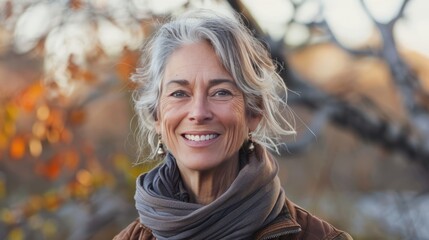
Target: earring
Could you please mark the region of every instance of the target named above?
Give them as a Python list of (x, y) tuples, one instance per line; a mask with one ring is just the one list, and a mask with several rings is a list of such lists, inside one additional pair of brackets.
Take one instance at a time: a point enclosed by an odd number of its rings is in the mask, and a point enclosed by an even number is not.
[(252, 152), (254, 149), (255, 148), (254, 143), (252, 139), (252, 132), (249, 132), (248, 137), (248, 148), (249, 152)]
[(158, 135), (158, 141), (157, 150), (157, 154), (160, 156), (164, 155), (165, 153), (162, 141), (161, 139), (161, 135)]

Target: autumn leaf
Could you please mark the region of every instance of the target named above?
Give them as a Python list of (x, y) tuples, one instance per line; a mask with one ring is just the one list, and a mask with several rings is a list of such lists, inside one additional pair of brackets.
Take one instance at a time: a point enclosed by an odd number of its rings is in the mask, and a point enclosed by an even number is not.
[(84, 199), (88, 197), (90, 193), (90, 189), (87, 187), (83, 185), (76, 179), (76, 181), (72, 182), (68, 185), (68, 189), (70, 193), (70, 195), (76, 198)]
[(31, 197), (30, 197), (27, 203), (25, 208), (28, 215), (27, 216), (39, 211), (42, 207), (43, 203), (43, 198), (39, 196), (33, 196)]
[(96, 80), (96, 76), (90, 71), (83, 68), (77, 64), (75, 63), (74, 58), (74, 54), (70, 55), (68, 61), (67, 70), (70, 74), (71, 79), (77, 80), (81, 80), (85, 82), (93, 82)]
[(130, 81), (130, 75), (134, 72), (139, 56), (138, 52), (132, 51), (131, 51), (126, 47), (124, 47), (123, 53), (116, 66), (116, 71), (119, 78), (121, 80), (126, 83), (127, 87), (131, 88), (131, 89), (135, 87), (134, 83)]
[(41, 99), (41, 98), (44, 93), (44, 89), (41, 83), (37, 81), (37, 82), (31, 85), (25, 90), (20, 94), (17, 97), (17, 99), (18, 105), (28, 112), (32, 112), (34, 109), (39, 99)]
[(52, 211), (57, 210), (63, 200), (61, 199), (57, 193), (53, 192), (48, 192), (50, 193), (46, 193), (43, 197), (43, 205), (45, 209)]
[(17, 104), (10, 103), (5, 105), (5, 114), (6, 121), (15, 121), (19, 114), (19, 110), (18, 106), (15, 105)]
[(54, 180), (58, 178), (60, 174), (61, 167), (60, 156), (58, 155), (56, 155), (53, 157), (46, 163), (39, 164), (37, 168), (37, 172), (43, 176), (50, 180)]
[(65, 168), (71, 171), (76, 169), (80, 161), (79, 155), (77, 151), (73, 149), (68, 151), (63, 154), (63, 164)]
[(62, 116), (62, 112), (60, 110), (56, 110), (52, 109), (50, 114), (47, 120), (46, 121), (46, 136), (49, 142), (54, 143), (58, 142), (60, 140), (62, 129), (63, 131), (64, 125), (64, 121)]
[(9, 153), (11, 158), (17, 160), (21, 159), (25, 154), (26, 150), (26, 141), (24, 137), (20, 136), (15, 136), (11, 141), (9, 149)]
[(63, 119), (61, 110), (58, 110), (52, 109), (50, 114), (47, 120), (46, 119), (47, 124), (53, 127), (54, 128), (58, 129), (62, 129), (64, 125), (64, 121)]
[(60, 133), (58, 129), (52, 128), (48, 128), (47, 134), (47, 138), (50, 143), (55, 143), (59, 142), (60, 138)]
[(71, 78), (74, 79), (79, 75), (79, 66), (75, 63), (74, 59), (74, 55), (72, 54), (71, 54), (68, 59), (68, 62), (67, 69), (70, 74)]
[(3, 129), (2, 129), (4, 134), (6, 135), (4, 136), (12, 136), (14, 135), (16, 131), (16, 127), (15, 122), (11, 121), (6, 121), (3, 125)]
[(90, 71), (89, 70), (85, 70), (83, 69), (80, 73), (80, 79), (88, 83), (95, 82), (96, 80), (96, 75)]
[(35, 47), (34, 47), (32, 51), (36, 54), (34, 55), (43, 56), (45, 51), (45, 46), (46, 36), (42, 36), (40, 39), (39, 38)]
[(17, 228), (13, 228), (9, 233), (6, 239), (20, 240), (25, 239), (25, 233), (23, 229), (19, 227), (15, 227)]
[(74, 10), (78, 10), (82, 8), (83, 6), (83, 2), (80, 0), (70, 0), (69, 4), (70, 8)]
[(82, 108), (78, 108), (70, 111), (69, 116), (69, 120), (72, 125), (80, 125), (84, 123), (86, 119), (86, 113)]
[(73, 139), (73, 132), (68, 129), (64, 128), (60, 133), (60, 141), (66, 143), (71, 143)]

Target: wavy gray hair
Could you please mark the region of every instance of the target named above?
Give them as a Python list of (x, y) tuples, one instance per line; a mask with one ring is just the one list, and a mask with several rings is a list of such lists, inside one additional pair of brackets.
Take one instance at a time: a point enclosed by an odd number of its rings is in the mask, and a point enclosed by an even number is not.
[(183, 45), (203, 41), (207, 41), (211, 44), (223, 65), (236, 81), (237, 85), (244, 95), (246, 110), (249, 116), (261, 116), (261, 121), (253, 133), (252, 139), (259, 144), (273, 150), (278, 151), (277, 147), (283, 135), (295, 134), (294, 128), (287, 119), (291, 112), (286, 102), (287, 94), (287, 88), (282, 79), (276, 72), (276, 67), (265, 48), (250, 32), (237, 17), (234, 18), (220, 15), (209, 10), (199, 10), (191, 11), (172, 19), (160, 27), (156, 32), (143, 46), (142, 53), (139, 66), (130, 78), (140, 86), (134, 93), (135, 108), (139, 121), (139, 131), (138, 136), (142, 153), (144, 152), (143, 146), (148, 142), (150, 147), (149, 158), (154, 158), (156, 154), (157, 140), (155, 124), (162, 82), (167, 60), (172, 53)]

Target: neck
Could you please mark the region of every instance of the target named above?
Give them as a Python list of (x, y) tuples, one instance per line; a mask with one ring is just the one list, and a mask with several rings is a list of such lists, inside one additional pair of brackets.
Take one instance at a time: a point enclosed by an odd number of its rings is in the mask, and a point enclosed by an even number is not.
[(187, 169), (183, 167), (178, 166), (180, 170), (183, 182), (187, 189), (191, 197), (191, 201), (197, 203), (201, 204), (206, 205), (212, 202), (224, 193), (229, 187), (235, 179), (238, 174), (239, 170), (239, 162), (238, 155), (231, 159), (216, 167), (216, 168), (204, 171), (199, 171)]

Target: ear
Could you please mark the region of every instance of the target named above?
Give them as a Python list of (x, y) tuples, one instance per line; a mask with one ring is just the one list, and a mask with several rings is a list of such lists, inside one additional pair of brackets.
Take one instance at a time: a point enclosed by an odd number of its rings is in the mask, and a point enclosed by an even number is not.
[(248, 123), (249, 129), (250, 131), (254, 131), (256, 129), (260, 122), (262, 118), (262, 115), (252, 115), (248, 117)]

